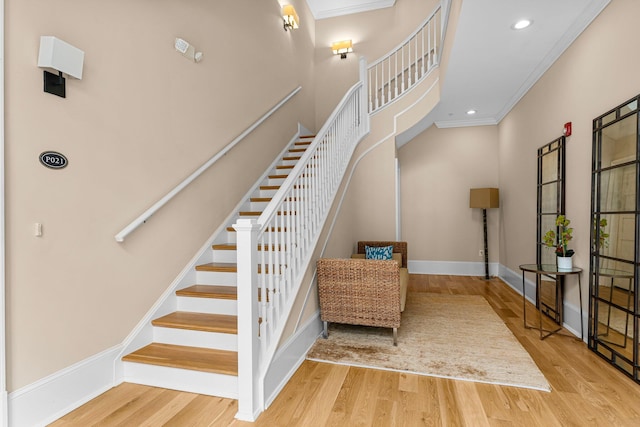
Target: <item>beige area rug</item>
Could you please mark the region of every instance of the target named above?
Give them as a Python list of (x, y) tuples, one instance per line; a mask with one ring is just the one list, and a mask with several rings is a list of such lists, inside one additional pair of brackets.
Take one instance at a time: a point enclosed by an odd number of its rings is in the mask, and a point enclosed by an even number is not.
[(550, 386), (530, 356), (485, 299), (481, 296), (410, 293), (398, 332), (398, 346), (394, 348), (391, 329), (335, 324), (329, 324), (329, 339), (319, 338), (306, 356), (309, 360), (412, 373), (423, 375), (550, 391)]

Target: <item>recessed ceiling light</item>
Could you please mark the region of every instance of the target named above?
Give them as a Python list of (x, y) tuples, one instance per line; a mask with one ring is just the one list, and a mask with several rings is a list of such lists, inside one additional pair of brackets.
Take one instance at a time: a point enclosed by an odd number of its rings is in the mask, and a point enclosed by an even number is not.
[(516, 30), (520, 30), (526, 28), (532, 24), (532, 21), (528, 19), (522, 19), (513, 24), (512, 28)]
[(472, 115), (476, 114), (477, 111), (472, 109), (470, 110), (469, 110), (465, 113), (468, 115)]

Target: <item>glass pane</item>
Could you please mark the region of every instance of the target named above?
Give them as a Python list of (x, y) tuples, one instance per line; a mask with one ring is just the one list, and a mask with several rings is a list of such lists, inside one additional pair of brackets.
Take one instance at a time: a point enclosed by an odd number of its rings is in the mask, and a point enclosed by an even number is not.
[(603, 117), (602, 120), (602, 125), (604, 125), (611, 122), (615, 120), (616, 116), (616, 115), (615, 111)]
[(637, 134), (637, 113), (607, 127), (602, 130), (602, 146), (601, 163), (600, 167), (603, 168), (616, 165), (636, 158)]
[(615, 261), (610, 261), (606, 265), (601, 261), (601, 267), (611, 268), (628, 272), (632, 272), (632, 265), (635, 254), (635, 214), (607, 214), (600, 217), (605, 220), (607, 224), (603, 229), (609, 235), (604, 241), (600, 248), (599, 252), (603, 255), (630, 261), (626, 263)]
[(601, 172), (600, 207), (601, 212), (635, 211), (636, 193), (636, 164), (633, 164)]
[(547, 315), (552, 318), (559, 320), (557, 317), (558, 316), (557, 293), (557, 285), (556, 281), (548, 277), (542, 276), (540, 283), (540, 291), (541, 307), (542, 313)]
[(638, 104), (637, 100), (634, 100), (628, 104), (622, 107), (621, 107), (620, 111), (621, 115), (624, 115), (630, 112), (637, 110)]
[(557, 150), (545, 155), (542, 159), (542, 182), (545, 183), (558, 180), (558, 150)]
[(550, 264), (555, 265), (556, 263), (556, 255), (553, 248), (551, 248), (544, 246), (542, 251), (541, 254), (541, 263), (544, 264)]
[(557, 194), (557, 183), (553, 181), (553, 183), (542, 185), (541, 206), (541, 213), (558, 213)]
[[(630, 356), (633, 346), (633, 317), (629, 313), (603, 301), (598, 301), (598, 332), (597, 336), (599, 340), (616, 346), (616, 350), (626, 357)], [(601, 288), (601, 297), (608, 295), (612, 288), (608, 287), (606, 290)]]

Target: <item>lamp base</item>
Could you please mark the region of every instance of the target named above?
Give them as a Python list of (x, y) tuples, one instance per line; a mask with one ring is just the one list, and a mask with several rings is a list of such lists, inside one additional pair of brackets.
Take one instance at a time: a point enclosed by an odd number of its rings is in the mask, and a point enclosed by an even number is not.
[(65, 87), (66, 79), (62, 75), (62, 71), (57, 75), (44, 70), (44, 91), (58, 96), (66, 99), (66, 85)]

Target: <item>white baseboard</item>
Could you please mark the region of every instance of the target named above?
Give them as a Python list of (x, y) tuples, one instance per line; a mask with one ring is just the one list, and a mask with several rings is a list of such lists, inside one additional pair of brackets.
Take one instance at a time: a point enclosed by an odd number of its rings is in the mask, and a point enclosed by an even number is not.
[(113, 368), (114, 360), (122, 349), (120, 345), (108, 349), (13, 392), (9, 393), (8, 400), (9, 425), (19, 427), (25, 426), (34, 427), (45, 426), (108, 390), (114, 386)]
[(288, 339), (284, 345), (278, 350), (268, 371), (265, 375), (264, 382), (264, 409), (268, 408), (299, 367), (304, 361), (307, 353), (322, 331), (322, 324), (320, 320), (320, 313), (318, 309), (315, 315), (304, 324), (301, 329)]
[[(445, 261), (428, 261), (408, 260), (408, 267), (409, 273), (414, 274), (454, 275), (463, 276), (484, 276), (485, 272), (485, 267), (484, 262), (467, 262)], [(499, 269), (499, 264), (492, 261), (489, 265), (489, 272), (490, 276), (498, 275)]]

